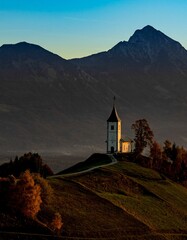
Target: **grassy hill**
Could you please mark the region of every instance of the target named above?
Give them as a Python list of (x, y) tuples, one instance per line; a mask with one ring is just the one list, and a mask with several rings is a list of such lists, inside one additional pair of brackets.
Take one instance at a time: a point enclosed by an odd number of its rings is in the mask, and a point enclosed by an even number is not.
[(108, 239), (129, 239), (133, 240), (138, 239), (168, 239), (170, 240), (187, 239), (187, 189), (165, 178), (155, 171), (142, 167), (134, 163), (128, 162), (117, 162), (119, 163), (106, 167), (96, 169), (90, 172), (75, 176), (65, 176), (53, 178), (49, 180), (55, 191), (55, 196), (51, 208), (61, 213), (64, 220), (64, 224), (63, 235), (70, 237), (84, 237), (89, 238), (93, 237), (98, 238), (102, 237)]
[[(55, 191), (48, 209), (39, 213), (41, 221), (49, 218), (50, 212), (59, 212), (62, 216), (64, 224), (62, 234), (64, 239), (113, 239), (136, 240), (180, 240), (187, 239), (187, 189), (182, 186), (175, 183), (161, 175), (157, 172), (134, 163), (126, 161), (119, 161), (118, 163), (95, 169), (91, 171), (76, 175), (72, 174), (49, 177), (48, 180)], [(0, 212), (0, 239), (4, 240), (17, 239), (36, 239), (41, 240), (53, 239), (49, 231), (36, 222), (29, 221), (18, 217), (6, 215)], [(73, 168), (68, 172), (74, 172), (80, 170), (88, 169), (87, 163), (91, 167), (96, 166), (96, 159), (102, 165), (111, 162), (111, 157), (96, 154), (91, 156), (88, 160)], [(35, 235), (26, 234), (31, 232)], [(3, 231), (12, 233), (3, 233)]]
[(104, 154), (94, 153), (96, 154), (93, 154), (86, 160), (78, 163), (69, 168), (62, 171), (58, 173), (57, 174), (57, 175), (61, 174), (65, 174), (81, 172), (89, 169), (92, 168), (107, 164), (111, 163), (112, 161), (111, 156)]

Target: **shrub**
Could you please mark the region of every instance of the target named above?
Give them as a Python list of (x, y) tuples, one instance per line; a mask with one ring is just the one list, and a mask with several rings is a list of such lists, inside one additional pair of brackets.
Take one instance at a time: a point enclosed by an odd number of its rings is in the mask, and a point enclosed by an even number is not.
[(60, 213), (56, 212), (58, 213), (55, 213), (51, 223), (50, 226), (50, 227), (55, 233), (59, 234), (61, 230), (63, 225), (62, 220)]

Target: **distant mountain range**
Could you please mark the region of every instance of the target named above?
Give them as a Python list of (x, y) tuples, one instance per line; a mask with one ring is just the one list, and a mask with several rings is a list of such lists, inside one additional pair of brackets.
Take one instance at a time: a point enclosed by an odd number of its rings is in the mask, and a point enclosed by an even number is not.
[(105, 151), (106, 129), (106, 121), (112, 109), (113, 95), (117, 98), (116, 105), (121, 118), (124, 135), (134, 136), (129, 127), (136, 119), (146, 118), (154, 132), (157, 140), (161, 142), (168, 139), (182, 145), (187, 146), (187, 130), (186, 126), (187, 112), (187, 51), (177, 42), (150, 26), (147, 26), (135, 32), (128, 41), (120, 42), (110, 50), (79, 59), (66, 60), (36, 45), (30, 44), (24, 42), (13, 45), (3, 45), (0, 50), (0, 151), (26, 151), (30, 150), (37, 151), (58, 151), (64, 153), (81, 154), (87, 152)]

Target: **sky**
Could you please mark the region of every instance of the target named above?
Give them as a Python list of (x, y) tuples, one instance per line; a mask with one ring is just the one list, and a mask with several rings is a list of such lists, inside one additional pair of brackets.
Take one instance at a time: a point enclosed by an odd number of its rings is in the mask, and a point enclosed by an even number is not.
[(147, 25), (150, 25), (163, 32), (170, 37), (178, 41), (187, 49), (187, 0), (0, 0), (0, 46), (4, 44), (13, 44), (25, 41), (31, 43), (37, 44), (50, 51), (57, 54), (66, 59), (81, 57), (108, 50), (121, 41), (128, 41), (129, 37), (133, 34), (135, 30), (140, 29)]

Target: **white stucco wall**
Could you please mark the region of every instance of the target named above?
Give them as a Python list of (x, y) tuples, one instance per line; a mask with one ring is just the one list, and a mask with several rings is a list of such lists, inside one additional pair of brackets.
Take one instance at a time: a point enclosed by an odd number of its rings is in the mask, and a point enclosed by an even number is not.
[(111, 152), (112, 147), (114, 148), (114, 152), (118, 152), (120, 151), (120, 147), (121, 131), (121, 121), (117, 122), (108, 122), (107, 125), (107, 152)]

